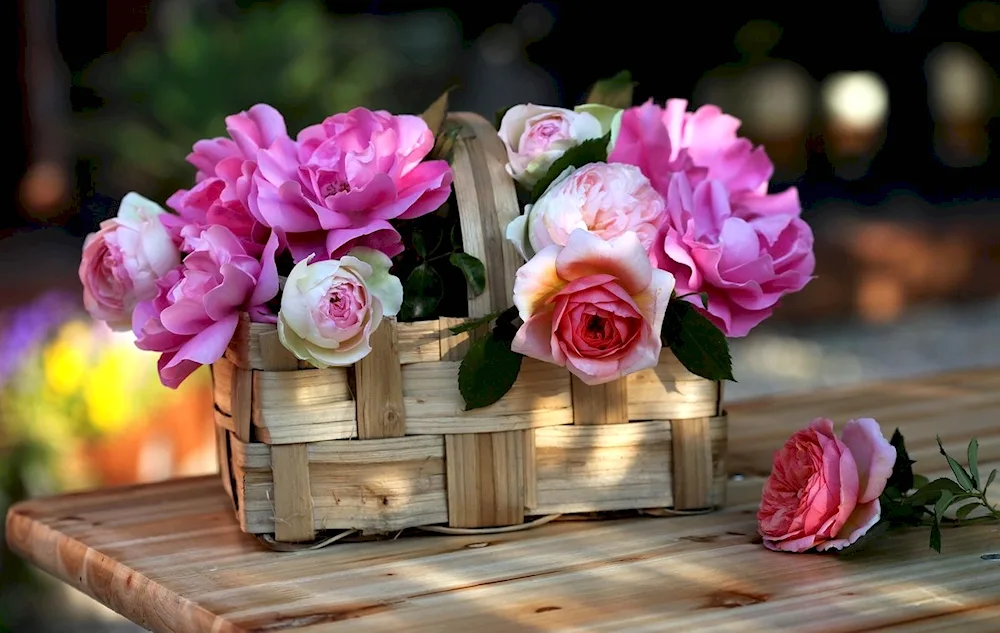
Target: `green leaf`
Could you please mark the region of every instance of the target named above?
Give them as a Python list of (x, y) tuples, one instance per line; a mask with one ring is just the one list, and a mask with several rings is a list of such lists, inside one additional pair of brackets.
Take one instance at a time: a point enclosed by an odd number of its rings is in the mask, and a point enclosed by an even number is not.
[(466, 405), (465, 411), (487, 406), (496, 402), (506, 394), (514, 383), (519, 373), (523, 356), (512, 351), (509, 342), (498, 340), (492, 332), (473, 343), (460, 365), (458, 377), (459, 388)]
[(423, 258), (427, 258), (431, 255), (439, 248), (443, 238), (440, 228), (434, 225), (430, 225), (420, 229), (415, 229), (412, 234), (413, 246), (419, 256)]
[(472, 330), (489, 323), (505, 312), (507, 310), (499, 310), (482, 317), (476, 318), (459, 325), (454, 326), (448, 329), (453, 334), (460, 334)]
[(449, 93), (454, 87), (448, 89), (429, 106), (420, 116), (424, 120), (431, 132), (433, 136), (437, 136), (440, 131), (448, 113), (448, 97)]
[(833, 550), (838, 556), (845, 556), (854, 554), (865, 549), (871, 543), (886, 532), (890, 527), (890, 522), (882, 519), (873, 526), (855, 542), (840, 550)]
[(922, 488), (928, 484), (930, 480), (926, 476), (918, 474), (913, 474), (913, 488), (916, 489)]
[(978, 440), (973, 436), (968, 446), (967, 452), (969, 471), (974, 486), (978, 489), (980, 482), (978, 464)]
[(461, 271), (465, 277), (469, 287), (473, 297), (481, 295), (485, 291), (486, 283), (486, 272), (483, 263), (477, 258), (466, 253), (456, 252), (449, 257), (449, 262)]
[(694, 374), (713, 381), (729, 380), (735, 382), (732, 372), (732, 363), (727, 339), (716, 326), (686, 301), (674, 300), (669, 303), (664, 320), (661, 336), (664, 344), (670, 348), (681, 363)]
[(918, 489), (906, 499), (907, 503), (913, 506), (923, 506), (933, 504), (938, 500), (942, 492), (947, 491), (953, 496), (964, 492), (960, 486), (952, 480), (948, 478), (939, 478)]
[[(462, 244), (462, 240), (459, 225), (453, 225), (449, 233), (449, 239), (453, 250), (456, 250), (460, 248)], [(456, 230), (460, 231), (456, 235)]]
[(937, 440), (940, 452), (946, 459), (955, 477), (958, 484), (966, 491), (972, 491), (977, 490), (970, 476), (959, 463), (945, 452), (939, 436), (938, 435)]
[(956, 519), (960, 521), (966, 519), (969, 514), (982, 505), (978, 502), (974, 502), (962, 506), (957, 509), (956, 514)]
[(890, 443), (896, 450), (896, 458), (891, 475), (887, 483), (888, 486), (892, 486), (903, 492), (907, 492), (914, 488), (914, 477), (912, 468), (913, 460), (910, 460), (906, 449), (904, 439), (898, 428), (893, 433)]
[(939, 553), (941, 553), (941, 539), (940, 524), (936, 521), (931, 524), (930, 539), (930, 547)]
[(610, 132), (603, 137), (587, 140), (571, 148), (552, 164), (544, 176), (536, 183), (531, 192), (531, 203), (536, 202), (545, 192), (551, 183), (563, 173), (566, 169), (571, 167), (578, 168), (591, 163), (603, 162), (607, 160), (607, 147), (610, 141)]
[(513, 106), (507, 106), (497, 110), (494, 117), (494, 125), (495, 129), (499, 130), (504, 116)]
[(404, 320), (414, 320), (431, 316), (444, 294), (443, 283), (439, 275), (430, 265), (423, 263), (413, 269), (404, 286)]
[(981, 491), (985, 497), (987, 490), (997, 477), (998, 471), (997, 469), (993, 469), (990, 473)]
[(955, 499), (953, 495), (950, 491), (945, 490), (941, 492), (940, 496), (934, 506), (935, 518), (939, 523), (945, 512)]
[(594, 83), (587, 96), (586, 103), (595, 103), (617, 108), (627, 108), (633, 106), (633, 91), (637, 83), (633, 81), (629, 71), (623, 70), (612, 77), (600, 80)]

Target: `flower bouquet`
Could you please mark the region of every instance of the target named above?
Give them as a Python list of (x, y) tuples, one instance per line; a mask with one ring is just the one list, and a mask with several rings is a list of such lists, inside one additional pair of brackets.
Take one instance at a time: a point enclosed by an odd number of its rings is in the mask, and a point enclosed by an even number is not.
[[(212, 365), (224, 480), (245, 531), (275, 534), (278, 541), (309, 540), (319, 530), (335, 528), (379, 532), (447, 522), (452, 529), (521, 525), (527, 516), (650, 508), (710, 508), (722, 502), (725, 426), (718, 383), (733, 378), (726, 337), (743, 336), (769, 315), (782, 295), (802, 289), (813, 273), (812, 235), (800, 216), (796, 191), (768, 194), (771, 165), (762, 149), (735, 135), (740, 122), (709, 105), (688, 113), (682, 100), (631, 107), (633, 82), (621, 75), (595, 84), (587, 103), (571, 110), (527, 104), (507, 109), (496, 129), (476, 114), (447, 112), (447, 92), (420, 117), (356, 108), (289, 136), (280, 113), (263, 104), (227, 119), (228, 137), (199, 141), (188, 159), (197, 169), (194, 186), (167, 199), (171, 213), (133, 192), (123, 199), (119, 213), (86, 241), (80, 272), (87, 309), (116, 328), (132, 327), (138, 347), (158, 353), (161, 382), (175, 388), (200, 365)], [(334, 489), (309, 487), (318, 477), (339, 482)], [(670, 465), (659, 462), (663, 449), (673, 453)]]

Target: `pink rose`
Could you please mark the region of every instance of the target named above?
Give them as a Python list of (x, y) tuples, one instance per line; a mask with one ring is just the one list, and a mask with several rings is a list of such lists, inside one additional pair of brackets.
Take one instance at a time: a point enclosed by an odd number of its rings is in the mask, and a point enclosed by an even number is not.
[(663, 109), (649, 101), (643, 105), (627, 109), (622, 116), (621, 126), (607, 162), (621, 162), (638, 166), (650, 180), (654, 188), (666, 196), (673, 174), (684, 171), (693, 187), (707, 178), (721, 182), (729, 192), (734, 207), (746, 208), (755, 214), (771, 214), (796, 215), (801, 211), (794, 187), (778, 194), (768, 194), (768, 185), (773, 172), (773, 165), (762, 146), (755, 147), (749, 140), (737, 136), (740, 120), (723, 113), (717, 106), (705, 105), (692, 112), (686, 112), (687, 100), (670, 99)]
[(177, 216), (168, 215), (162, 219), (184, 252), (192, 250), (185, 240), (185, 227), (190, 227), (186, 234), (197, 235), (207, 225), (222, 225), (229, 229), (240, 241), (249, 254), (259, 256), (271, 232), (249, 212), (250, 178), (256, 170), (258, 152), (271, 146), (280, 139), (290, 142), (282, 115), (270, 105), (258, 104), (246, 111), (225, 118), (229, 138), (220, 137), (196, 142), (187, 160), (197, 168), (196, 185), (189, 190), (180, 189), (167, 200), (167, 205), (177, 212)]
[[(802, 289), (811, 279), (815, 264), (811, 228), (795, 214), (764, 214), (752, 208), (735, 205), (721, 181), (704, 180), (692, 189), (686, 174), (680, 173), (672, 179), (666, 201), (667, 211), (663, 226), (662, 249), (653, 250), (659, 266), (676, 277), (678, 295), (706, 292), (708, 296), (707, 316), (729, 337), (742, 337), (769, 316), (782, 296)], [(700, 299), (689, 299), (701, 310)]]
[(564, 246), (573, 232), (580, 228), (608, 240), (630, 231), (635, 232), (647, 253), (653, 248), (664, 211), (664, 201), (637, 167), (621, 164), (592, 163), (575, 170), (569, 170), (554, 181), (534, 205), (527, 205), (524, 213), (508, 225), (506, 235), (525, 259), (530, 259), (533, 254), (550, 245)]
[(588, 112), (576, 112), (562, 108), (527, 104), (513, 106), (504, 113), (498, 133), (505, 146), (508, 159), (506, 170), (516, 180), (530, 187), (546, 174), (550, 166), (568, 150), (586, 140), (602, 137), (605, 133), (599, 120)]
[(271, 147), (259, 152), (259, 168), (253, 176), (249, 209), (260, 222), (275, 229), (286, 240), (295, 260), (299, 261), (314, 253), (323, 259), (339, 257), (355, 246), (371, 247), (393, 256), (403, 250), (400, 237), (388, 220), (415, 218), (437, 210), (450, 194), (453, 173), (445, 160), (424, 161), (434, 144), (433, 134), (421, 118), (408, 115), (394, 116), (386, 112), (357, 108), (347, 113), (338, 114), (300, 132), (296, 143), (281, 138)]
[(199, 366), (212, 363), (221, 358), (236, 329), (241, 311), (258, 312), (264, 310), (263, 305), (278, 294), (277, 272), (273, 263), (278, 238), (272, 234), (265, 248), (264, 267), (255, 257), (249, 256), (240, 241), (230, 230), (222, 226), (210, 226), (191, 239), (192, 252), (185, 257), (182, 264), (157, 280), (158, 293), (152, 300), (139, 303), (133, 315), (133, 331), (137, 338), (136, 344), (140, 349), (161, 352), (158, 367), (162, 383), (174, 389)]
[(100, 230), (87, 236), (78, 273), (83, 287), (84, 304), (89, 313), (96, 319), (104, 321), (113, 329), (120, 331), (129, 329), (133, 310), (138, 302), (153, 299), (157, 292), (156, 280), (179, 264), (181, 256), (160, 219), (166, 214), (160, 206), (136, 193), (129, 193), (122, 199), (117, 216), (101, 223)]
[(817, 417), (807, 428), (795, 433), (775, 455), (772, 471), (765, 484), (757, 516), (759, 530), (766, 548), (778, 551), (803, 552), (815, 547), (819, 551), (843, 548), (855, 542), (880, 520), (880, 497), (892, 472), (897, 451), (884, 437), (877, 422), (870, 418), (851, 420), (844, 427), (841, 438), (835, 437), (832, 420)]
[(544, 248), (517, 271), (514, 289), (514, 301), (523, 322), (512, 343), (512, 351), (566, 368), (588, 385), (602, 384), (657, 364), (661, 347), (660, 333), (665, 312), (674, 284), (672, 274), (653, 268), (636, 234), (631, 231), (607, 241), (585, 230), (575, 230), (564, 247), (554, 245)]

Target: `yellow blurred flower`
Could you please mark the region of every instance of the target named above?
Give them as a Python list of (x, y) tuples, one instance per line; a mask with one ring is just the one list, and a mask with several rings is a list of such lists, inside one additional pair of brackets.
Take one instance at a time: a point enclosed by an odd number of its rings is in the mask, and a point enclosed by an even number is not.
[(90, 354), (92, 333), (89, 325), (81, 321), (71, 321), (62, 327), (53, 343), (43, 351), (44, 374), (46, 382), (50, 389), (60, 396), (68, 396), (77, 391), (86, 372)]

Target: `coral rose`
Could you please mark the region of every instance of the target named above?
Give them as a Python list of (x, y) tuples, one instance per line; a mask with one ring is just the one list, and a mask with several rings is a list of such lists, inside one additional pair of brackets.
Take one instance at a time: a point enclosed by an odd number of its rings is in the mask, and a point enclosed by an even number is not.
[[(815, 264), (812, 230), (795, 214), (761, 214), (733, 204), (723, 184), (715, 180), (704, 180), (693, 189), (685, 173), (673, 176), (666, 200), (667, 212), (663, 222), (662, 247), (653, 250), (659, 266), (676, 277), (678, 295), (705, 292), (708, 296), (707, 316), (729, 337), (742, 337), (769, 316), (782, 296), (802, 289), (811, 279)], [(701, 310), (700, 302), (690, 300)]]
[(186, 235), (196, 236), (208, 225), (222, 225), (229, 229), (240, 241), (249, 254), (259, 257), (271, 231), (253, 217), (249, 210), (250, 178), (257, 168), (257, 158), (259, 150), (268, 148), (280, 140), (290, 142), (283, 117), (277, 110), (267, 104), (257, 104), (246, 111), (225, 118), (229, 138), (222, 137), (197, 141), (186, 159), (197, 168), (196, 185), (189, 190), (180, 189), (167, 200), (167, 205), (178, 213), (162, 218), (183, 251), (190, 252), (193, 248), (186, 242)]
[(392, 256), (402, 251), (401, 238), (388, 220), (416, 218), (436, 210), (448, 199), (453, 176), (448, 163), (442, 160), (424, 160), (435, 144), (433, 134), (421, 118), (409, 115), (394, 116), (386, 112), (357, 108), (330, 117), (321, 123), (301, 130), (295, 142), (282, 138), (258, 154), (258, 168), (253, 175), (249, 197), (250, 210), (257, 220), (279, 232), (297, 262), (314, 253), (319, 259), (336, 258), (358, 245), (373, 248)]
[(264, 266), (254, 257), (247, 254), (239, 239), (225, 226), (209, 226), (191, 241), (192, 252), (185, 257), (181, 265), (160, 278), (157, 283), (158, 293), (154, 299), (138, 304), (133, 315), (133, 331), (140, 349), (161, 352), (158, 366), (161, 382), (166, 386), (175, 388), (201, 365), (210, 364), (221, 358), (237, 327), (240, 312), (248, 310), (251, 314), (264, 310), (263, 305), (278, 294), (278, 276), (273, 261), (278, 239), (273, 233), (265, 248)]
[(567, 169), (546, 191), (534, 205), (527, 205), (525, 213), (508, 224), (506, 235), (525, 259), (529, 259), (537, 252), (549, 245), (565, 245), (573, 231), (581, 229), (591, 232), (604, 239), (611, 239), (630, 231), (636, 233), (647, 254), (653, 248), (664, 211), (664, 201), (637, 167), (621, 164), (592, 163), (575, 170)]
[(839, 438), (835, 436), (831, 419), (817, 418), (808, 427), (791, 436), (782, 449), (775, 453), (772, 471), (765, 484), (757, 516), (759, 530), (765, 546), (776, 551), (801, 552), (814, 548), (820, 551), (843, 548), (855, 542), (880, 520), (880, 497), (892, 473), (897, 451), (884, 437), (877, 422), (869, 418), (850, 420)]
[(349, 366), (371, 353), (369, 339), (384, 317), (396, 315), (402, 303), (403, 293), (401, 281), (388, 273), (392, 263), (388, 256), (376, 250), (358, 247), (339, 259), (311, 263), (312, 255), (301, 261), (293, 268), (285, 284), (278, 319), (278, 334), (282, 344), (300, 359), (320, 368), (332, 366)]
[(152, 299), (157, 293), (156, 281), (180, 263), (180, 254), (160, 219), (167, 213), (160, 206), (132, 191), (123, 198), (116, 217), (102, 222), (99, 231), (88, 235), (85, 241), (78, 273), (83, 287), (84, 306), (95, 319), (104, 321), (114, 330), (123, 331), (129, 329), (133, 310), (138, 302)]
[(588, 385), (602, 384), (657, 364), (661, 347), (660, 333), (665, 312), (674, 284), (672, 275), (653, 267), (636, 234), (631, 231), (607, 241), (585, 230), (575, 230), (563, 246), (552, 245), (544, 248), (517, 271), (514, 288), (514, 302), (524, 323), (517, 332), (511, 350), (527, 356), (565, 367)]
[(599, 119), (589, 112), (583, 111), (577, 112), (563, 108), (527, 104), (510, 107), (503, 116), (498, 133), (505, 146), (508, 159), (506, 170), (514, 179), (528, 187), (532, 186), (546, 174), (550, 166), (569, 149), (587, 140), (601, 137), (606, 133)]
[(774, 168), (763, 147), (754, 147), (749, 140), (737, 136), (740, 120), (724, 113), (717, 106), (705, 105), (692, 112), (686, 111), (687, 101), (680, 99), (667, 100), (665, 107), (660, 107), (649, 101), (643, 105), (627, 109), (622, 116), (620, 129), (607, 161), (637, 165), (650, 180), (654, 188), (666, 196), (673, 173), (684, 172), (693, 187), (706, 178), (721, 182), (729, 193), (733, 208), (746, 208), (748, 212), (760, 215), (778, 214), (795, 215), (801, 211), (796, 190), (792, 188), (777, 194), (768, 194), (768, 187)]

